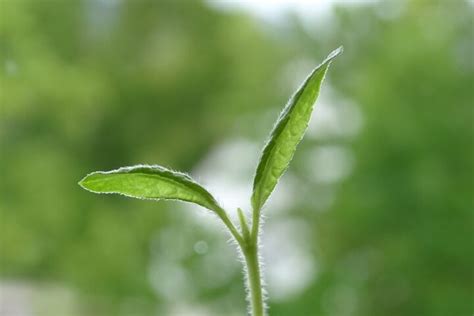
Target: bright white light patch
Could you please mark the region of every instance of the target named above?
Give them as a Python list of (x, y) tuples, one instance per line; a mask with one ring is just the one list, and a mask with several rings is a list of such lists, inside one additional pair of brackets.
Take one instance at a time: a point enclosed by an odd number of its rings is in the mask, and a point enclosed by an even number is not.
[(313, 280), (316, 273), (316, 263), (309, 248), (311, 245), (308, 241), (312, 240), (311, 228), (305, 221), (294, 220), (275, 221), (267, 223), (263, 239), (264, 262), (268, 263), (264, 267), (264, 274), (268, 280), (268, 290), (270, 297), (274, 300), (284, 301), (301, 293)]
[(352, 169), (354, 159), (352, 154), (349, 150), (342, 146), (320, 146), (311, 151), (308, 160), (307, 165), (313, 175), (311, 176), (315, 181), (325, 183), (333, 183), (341, 181), (349, 175)]
[(369, 3), (379, 2), (379, 0), (320, 0), (316, 1), (308, 0), (241, 0), (237, 1), (221, 0), (208, 0), (207, 2), (210, 6), (222, 11), (240, 10), (245, 11), (269, 22), (278, 22), (289, 13), (293, 13), (302, 18), (304, 22), (311, 24), (314, 20), (315, 17), (327, 16), (331, 12), (333, 5), (343, 5), (347, 6), (368, 4)]

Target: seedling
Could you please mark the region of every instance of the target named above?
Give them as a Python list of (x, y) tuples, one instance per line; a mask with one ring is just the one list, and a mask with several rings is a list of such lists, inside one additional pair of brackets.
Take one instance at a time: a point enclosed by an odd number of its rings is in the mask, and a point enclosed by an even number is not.
[(332, 60), (342, 52), (342, 46), (332, 52), (320, 65), (315, 68), (291, 98), (281, 113), (264, 148), (255, 174), (251, 199), (252, 210), (251, 218), (247, 218), (242, 210), (238, 209), (239, 226), (235, 225), (229, 217), (227, 211), (222, 208), (211, 194), (202, 186), (186, 174), (178, 172), (156, 165), (140, 165), (120, 168), (115, 170), (105, 172), (101, 171), (90, 173), (78, 183), (85, 189), (95, 193), (113, 193), (140, 199), (155, 200), (176, 200), (197, 204), (215, 213), (223, 223), (237, 243), (245, 262), (246, 284), (249, 294), (248, 300), (249, 306), (249, 313), (253, 316), (262, 316), (266, 314), (262, 284), (261, 265), (259, 253), (262, 209), (270, 196), (279, 180), (288, 167), (298, 145), (305, 133), (324, 77)]

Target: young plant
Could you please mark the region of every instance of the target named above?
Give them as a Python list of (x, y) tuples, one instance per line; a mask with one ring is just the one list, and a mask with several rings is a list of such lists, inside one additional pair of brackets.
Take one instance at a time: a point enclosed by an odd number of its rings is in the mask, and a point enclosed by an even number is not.
[(320, 65), (315, 68), (291, 98), (281, 113), (275, 125), (265, 146), (255, 174), (253, 185), (253, 193), (251, 199), (252, 210), (250, 219), (245, 216), (242, 210), (238, 208), (239, 228), (232, 222), (227, 213), (207, 190), (186, 174), (155, 165), (138, 165), (105, 172), (100, 171), (89, 174), (79, 182), (80, 186), (89, 191), (96, 193), (113, 193), (135, 198), (153, 200), (175, 200), (194, 203), (206, 208), (218, 216), (235, 240), (245, 260), (245, 268), (247, 286), (249, 293), (249, 312), (254, 316), (262, 316), (266, 314), (262, 284), (261, 266), (259, 252), (260, 221), (263, 207), (292, 159), (298, 144), (301, 140), (307, 128), (312, 112), (314, 104), (319, 94), (321, 84), (332, 60), (342, 52), (342, 46), (332, 52)]

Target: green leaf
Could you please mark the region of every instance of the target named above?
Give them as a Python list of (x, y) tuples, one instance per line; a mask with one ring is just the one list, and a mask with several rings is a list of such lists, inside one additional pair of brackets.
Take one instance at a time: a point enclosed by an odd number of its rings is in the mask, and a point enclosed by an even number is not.
[(252, 198), (252, 205), (255, 210), (260, 210), (267, 200), (292, 159), (297, 146), (303, 137), (312, 114), (313, 106), (318, 96), (323, 79), (332, 60), (342, 52), (342, 47), (339, 48), (330, 53), (328, 57), (318, 66), (314, 69), (301, 86), (290, 99), (280, 115), (275, 125), (265, 146), (255, 174)]
[(104, 172), (100, 171), (91, 173), (79, 182), (80, 186), (87, 190), (95, 193), (118, 194), (140, 199), (161, 200), (177, 200), (194, 203), (202, 206), (208, 209), (219, 213), (222, 209), (214, 198), (209, 192), (187, 175), (182, 173), (170, 170), (160, 166), (136, 165), (138, 166), (125, 167), (115, 170)]

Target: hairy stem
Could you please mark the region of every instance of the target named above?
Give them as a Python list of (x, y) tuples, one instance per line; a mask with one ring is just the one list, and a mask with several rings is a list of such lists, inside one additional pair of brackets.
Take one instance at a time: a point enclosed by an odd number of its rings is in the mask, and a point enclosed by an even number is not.
[(244, 243), (244, 239), (243, 238), (237, 230), (233, 223), (232, 222), (229, 218), (225, 210), (221, 208), (219, 208), (215, 210), (217, 214), (224, 224), (229, 230), (232, 235), (236, 240), (240, 247), (243, 247)]
[(251, 243), (257, 245), (258, 243), (259, 232), (260, 226), (260, 219), (261, 215), (260, 213), (260, 209), (253, 209), (252, 216), (253, 216), (252, 221), (251, 241)]
[(262, 279), (260, 269), (258, 240), (259, 236), (260, 214), (260, 210), (253, 210), (252, 227), (250, 232), (243, 210), (238, 209), (238, 214), (240, 223), (241, 233), (237, 230), (224, 209), (220, 208), (215, 211), (237, 242), (242, 251), (245, 261), (250, 300), (250, 309), (253, 316), (265, 316), (265, 311), (263, 297)]
[(252, 316), (261, 316), (265, 315), (265, 310), (263, 298), (263, 293), (262, 278), (260, 268), (260, 261), (258, 244), (260, 224), (260, 210), (255, 208), (254, 207), (252, 214), (252, 223), (251, 232), (248, 233), (245, 239), (245, 243), (242, 248), (246, 266), (247, 278), (249, 288), (250, 300)]
[(252, 316), (264, 316), (264, 307), (262, 285), (261, 279), (259, 258), (258, 251), (258, 244), (254, 244), (246, 247), (243, 251), (247, 268), (247, 276), (250, 294), (250, 302), (251, 306)]

